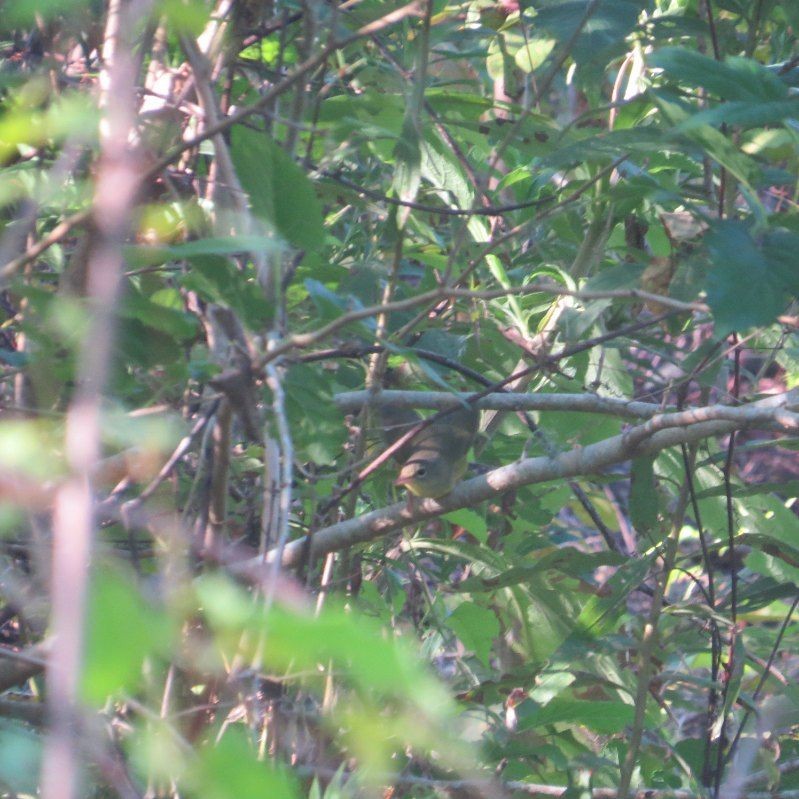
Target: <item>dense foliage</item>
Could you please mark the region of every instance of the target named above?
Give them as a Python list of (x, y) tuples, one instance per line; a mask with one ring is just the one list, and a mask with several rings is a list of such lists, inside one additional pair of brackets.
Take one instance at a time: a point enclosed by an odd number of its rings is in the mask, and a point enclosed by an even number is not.
[[(799, 164), (799, 4), (774, 0), (560, 0), (441, 2), (244, 2), (240, 0), (6, 0), (0, 18), (0, 287), (2, 299), (0, 457), (1, 617), (0, 786), (3, 795), (160, 797), (533, 796), (789, 796), (799, 789), (796, 605), (799, 601), (797, 492), (799, 232), (796, 177)], [(380, 402), (433, 412), (452, 405), (454, 391), (484, 410), (466, 481), (444, 496), (406, 501), (381, 435)]]

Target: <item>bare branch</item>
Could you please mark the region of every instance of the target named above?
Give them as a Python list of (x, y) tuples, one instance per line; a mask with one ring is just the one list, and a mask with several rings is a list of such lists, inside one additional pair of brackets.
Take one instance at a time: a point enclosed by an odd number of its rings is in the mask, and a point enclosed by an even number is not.
[[(552, 458), (544, 457), (529, 458), (497, 468), (485, 474), (463, 482), (450, 493), (438, 499), (422, 499), (411, 510), (403, 502), (318, 530), (311, 535), (309, 549), (312, 560), (356, 543), (368, 541), (388, 534), (408, 525), (436, 517), (464, 507), (472, 506), (508, 491), (522, 486), (595, 473), (639, 455), (656, 453), (669, 447), (697, 441), (755, 425), (779, 426), (779, 419), (789, 407), (795, 407), (799, 400), (799, 389), (738, 408), (723, 406), (707, 406), (703, 420), (683, 426), (661, 429), (645, 437), (637, 435), (637, 428), (585, 447), (579, 447)], [(307, 545), (305, 539), (290, 542), (284, 549), (282, 560), (283, 566), (296, 566), (302, 561)], [(235, 565), (235, 570), (256, 568), (261, 558)], [(273, 549), (267, 557), (267, 562), (275, 557)]]
[[(658, 404), (605, 397), (594, 394), (566, 394), (562, 393), (536, 394), (507, 392), (484, 395), (473, 404), (480, 410), (519, 411), (544, 411), (549, 410), (599, 413), (634, 419), (648, 419), (664, 411), (664, 407)], [(440, 410), (456, 407), (476, 396), (466, 392), (447, 392), (386, 390), (374, 393), (364, 390), (337, 394), (333, 398), (336, 405), (343, 411), (355, 411), (367, 404), (400, 408), (418, 408)]]

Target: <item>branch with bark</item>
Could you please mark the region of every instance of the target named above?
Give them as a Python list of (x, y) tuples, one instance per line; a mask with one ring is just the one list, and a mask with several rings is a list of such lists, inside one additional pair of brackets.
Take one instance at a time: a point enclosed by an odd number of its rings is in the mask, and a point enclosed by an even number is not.
[[(285, 545), (280, 562), (287, 567), (298, 566), (309, 556), (312, 561), (328, 553), (387, 535), (409, 525), (431, 519), (464, 507), (470, 507), (522, 486), (555, 480), (594, 474), (635, 457), (657, 453), (670, 447), (697, 442), (706, 438), (756, 426), (767, 429), (794, 430), (799, 426), (799, 390), (794, 390), (740, 407), (715, 405), (692, 411), (661, 414), (618, 435), (584, 447), (578, 447), (554, 457), (527, 458), (498, 468), (459, 484), (449, 494), (437, 499), (423, 499), (411, 509), (404, 503), (398, 503), (315, 531), (307, 538), (299, 539)], [(263, 563), (260, 557), (236, 565), (233, 571), (248, 571)], [(277, 551), (272, 549), (265, 558), (267, 564), (275, 559)]]

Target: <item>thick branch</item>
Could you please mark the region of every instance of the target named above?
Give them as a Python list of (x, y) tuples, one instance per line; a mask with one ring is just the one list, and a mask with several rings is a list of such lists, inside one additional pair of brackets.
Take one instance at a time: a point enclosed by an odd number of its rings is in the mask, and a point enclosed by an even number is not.
[[(530, 458), (503, 466), (461, 483), (450, 493), (438, 499), (421, 499), (412, 511), (402, 502), (320, 529), (311, 535), (310, 548), (305, 539), (293, 541), (285, 547), (282, 558), (283, 566), (295, 566), (302, 562), (307, 548), (313, 559), (358, 543), (371, 540), (398, 530), (405, 526), (494, 498), (499, 494), (527, 485), (596, 473), (613, 465), (644, 454), (653, 454), (672, 446), (690, 443), (754, 425), (774, 426), (779, 424), (778, 419), (799, 402), (799, 389), (738, 408), (723, 406), (709, 406), (703, 410), (705, 419), (711, 418), (717, 410), (724, 418), (660, 430), (644, 438), (637, 433), (651, 422), (632, 428), (624, 433), (594, 444), (577, 448), (553, 458), (545, 457)], [(249, 571), (262, 563), (260, 557), (236, 565), (235, 571)], [(267, 562), (274, 557), (274, 550), (267, 555)]]

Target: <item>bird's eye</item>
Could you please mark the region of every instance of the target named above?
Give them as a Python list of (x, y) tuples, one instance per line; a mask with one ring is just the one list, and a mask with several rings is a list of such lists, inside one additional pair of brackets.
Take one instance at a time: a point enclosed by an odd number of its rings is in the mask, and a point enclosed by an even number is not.
[(426, 468), (422, 466), (420, 466), (417, 470), (417, 476), (424, 476), (426, 473)]

